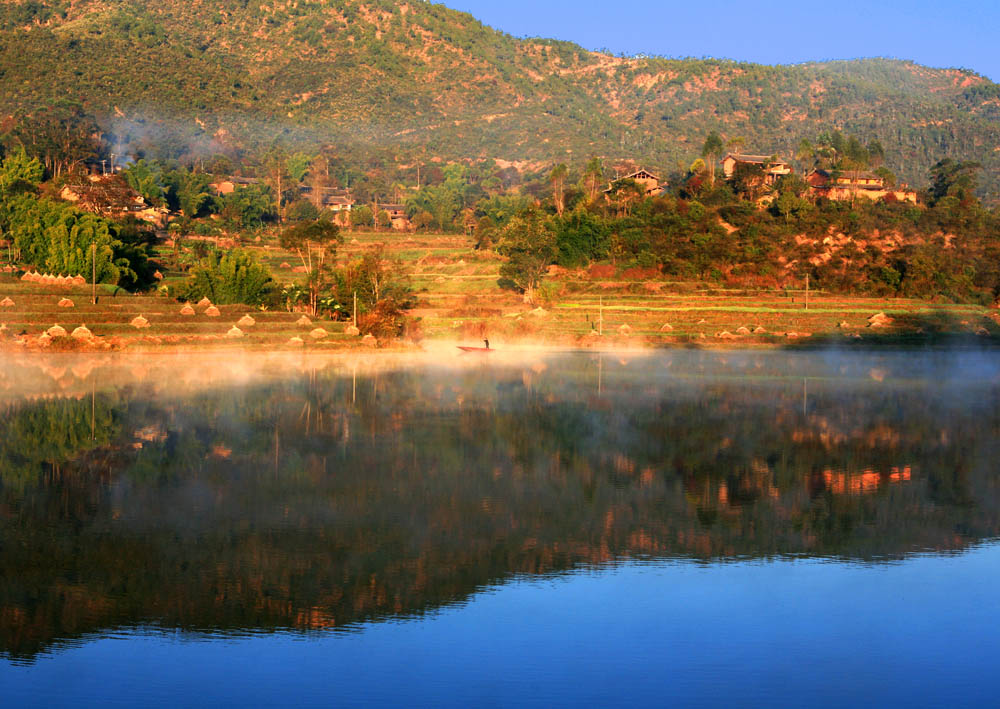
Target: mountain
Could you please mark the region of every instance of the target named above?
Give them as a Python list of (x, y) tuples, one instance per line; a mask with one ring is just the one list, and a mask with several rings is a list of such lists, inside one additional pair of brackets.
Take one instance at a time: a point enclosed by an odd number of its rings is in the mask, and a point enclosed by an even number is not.
[(576, 165), (597, 154), (610, 163), (629, 159), (668, 173), (694, 161), (709, 130), (744, 138), (747, 151), (792, 156), (799, 140), (833, 127), (884, 143), (888, 166), (917, 187), (926, 184), (928, 167), (944, 156), (983, 162), (983, 191), (995, 200), (1000, 194), (1000, 86), (968, 70), (927, 68), (910, 62), (880, 59), (772, 66), (727, 61), (616, 57), (587, 51), (571, 43), (544, 39), (517, 39), (483, 25), (469, 15), (427, 2), (374, 0), (202, 0), (149, 4), (127, 0), (5, 0), (0, 3), (0, 112), (16, 118), (50, 101), (78, 100), (118, 141), (164, 153), (257, 149), (278, 139), (307, 146), (330, 145), (353, 161), (396, 162), (489, 158), (540, 168), (560, 160)]

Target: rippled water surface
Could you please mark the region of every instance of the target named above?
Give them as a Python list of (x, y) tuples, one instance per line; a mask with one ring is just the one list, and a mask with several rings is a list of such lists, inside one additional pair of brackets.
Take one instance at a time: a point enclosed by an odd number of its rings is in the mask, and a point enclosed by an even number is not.
[(743, 353), (434, 355), (369, 359), (6, 358), (0, 376), (0, 696), (11, 706), (262, 704), (567, 705), (571, 704), (828, 705), (985, 705), (995, 700), (994, 667), (1000, 652), (1000, 354), (968, 352)]

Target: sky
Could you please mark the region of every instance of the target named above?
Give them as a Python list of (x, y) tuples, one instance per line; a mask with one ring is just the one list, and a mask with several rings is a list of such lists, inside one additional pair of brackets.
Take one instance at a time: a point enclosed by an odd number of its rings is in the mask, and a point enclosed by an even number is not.
[(660, 55), (670, 57), (715, 57), (771, 64), (881, 56), (912, 60), (929, 66), (967, 68), (1000, 82), (1000, 52), (997, 48), (1000, 25), (1000, 0), (839, 0), (833, 3), (781, 0), (671, 0), (621, 5), (617, 2), (590, 0), (443, 0), (444, 5), (473, 14), (479, 21), (518, 37), (537, 36), (573, 41), (590, 50), (608, 49), (613, 53)]

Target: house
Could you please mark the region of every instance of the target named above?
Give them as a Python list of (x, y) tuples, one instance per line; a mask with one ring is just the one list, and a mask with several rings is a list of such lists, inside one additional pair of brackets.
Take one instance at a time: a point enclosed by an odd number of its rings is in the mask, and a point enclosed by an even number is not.
[(647, 196), (654, 194), (659, 190), (660, 184), (660, 178), (645, 169), (640, 169), (632, 173), (618, 178), (603, 191), (606, 195), (610, 194), (614, 188), (614, 184), (618, 182), (630, 180), (641, 186)]
[(729, 153), (722, 160), (723, 172), (726, 179), (731, 180), (736, 172), (738, 166), (742, 164), (760, 166), (764, 172), (764, 182), (768, 185), (774, 185), (780, 178), (793, 172), (791, 165), (778, 157), (770, 156)]
[(232, 193), (239, 188), (255, 184), (259, 184), (262, 181), (256, 178), (230, 177), (226, 179), (209, 185), (210, 188), (214, 190), (217, 195), (224, 196)]
[(815, 169), (807, 173), (805, 180), (810, 186), (810, 192), (815, 196), (840, 201), (848, 201), (860, 197), (872, 200), (887, 200), (917, 204), (917, 193), (904, 184), (899, 187), (887, 187), (883, 178), (878, 174), (867, 171), (839, 171)]
[(392, 228), (399, 231), (406, 231), (410, 230), (412, 226), (404, 204), (379, 204), (379, 210), (386, 212), (389, 218)]
[[(324, 187), (314, 188), (308, 185), (300, 185), (300, 191), (303, 197), (313, 202), (319, 209), (327, 209), (333, 212), (350, 212), (356, 203), (349, 190)], [(319, 198), (315, 200), (315, 193), (318, 189)]]
[(118, 174), (90, 174), (73, 176), (62, 189), (59, 195), (61, 199), (74, 203), (81, 209), (112, 219), (132, 216), (158, 226), (163, 226), (166, 222), (168, 211), (165, 207), (153, 207), (147, 204), (143, 197), (129, 186), (127, 182)]

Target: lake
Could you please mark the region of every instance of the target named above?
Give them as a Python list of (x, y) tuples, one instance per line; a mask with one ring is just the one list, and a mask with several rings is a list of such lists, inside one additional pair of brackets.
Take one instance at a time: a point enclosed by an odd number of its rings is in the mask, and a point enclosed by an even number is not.
[(517, 352), (462, 356), (440, 347), (425, 355), (294, 357), (216, 353), (206, 356), (4, 357), (0, 383), (0, 689), (4, 706), (381, 705), (455, 706), (654, 705), (968, 706), (995, 703), (994, 670), (1000, 646), (1000, 353), (973, 351), (820, 351), (613, 353)]

